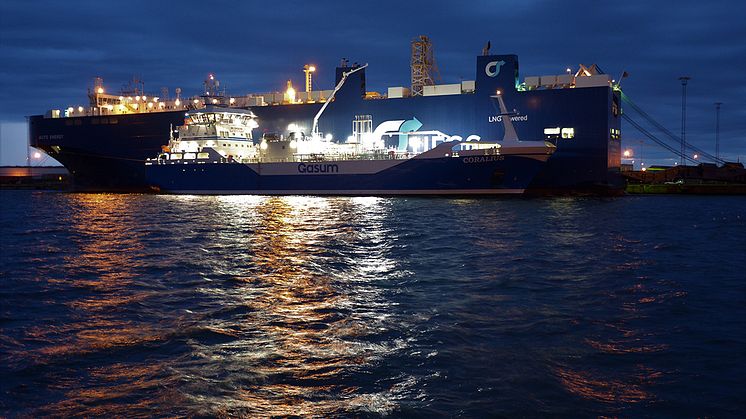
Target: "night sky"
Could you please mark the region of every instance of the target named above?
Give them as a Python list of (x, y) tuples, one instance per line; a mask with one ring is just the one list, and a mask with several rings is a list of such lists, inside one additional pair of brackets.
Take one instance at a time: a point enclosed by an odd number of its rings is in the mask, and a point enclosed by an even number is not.
[[(428, 35), (433, 43), (443, 84), (474, 79), (474, 59), (489, 39), (494, 54), (513, 53), (519, 55), (521, 79), (526, 76), (563, 73), (567, 67), (596, 63), (615, 79), (625, 70), (630, 74), (621, 84), (626, 94), (668, 129), (679, 135), (681, 122), (681, 87), (678, 76), (691, 75), (687, 93), (687, 140), (714, 154), (715, 102), (723, 102), (721, 113), (721, 155), (730, 160), (746, 160), (746, 9), (740, 1), (691, 1), (667, 2), (635, 1), (427, 1), (313, 2), (185, 1), (174, 2), (144, 1), (106, 2), (1, 0), (0, 7), (0, 109), (1, 133), (0, 164), (25, 164), (25, 115), (45, 113), (48, 109), (87, 104), (86, 90), (96, 76), (103, 77), (106, 88), (117, 90), (135, 74), (145, 81), (146, 90), (158, 94), (163, 86), (182, 89), (187, 96), (198, 93), (207, 73), (214, 72), (231, 95), (282, 90), (287, 79), (302, 87), (304, 63), (317, 64), (315, 88), (332, 89), (334, 68), (342, 57), (368, 64), (368, 90), (383, 92), (390, 86), (409, 86), (409, 44), (416, 35)], [(672, 164), (676, 159), (627, 124), (623, 128), (623, 146), (638, 149), (641, 138), (645, 140), (644, 158), (651, 163)]]

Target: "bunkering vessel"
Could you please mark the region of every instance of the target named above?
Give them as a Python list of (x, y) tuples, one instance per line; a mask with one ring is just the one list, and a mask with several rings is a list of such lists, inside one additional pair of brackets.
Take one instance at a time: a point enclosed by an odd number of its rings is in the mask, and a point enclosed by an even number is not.
[[(340, 83), (344, 74), (350, 75), (331, 100), (332, 90), (297, 92), (289, 87), (286, 92), (229, 96), (219, 91), (217, 82), (211, 74), (206, 81), (204, 95), (183, 99), (178, 88), (176, 97), (146, 95), (141, 87), (119, 95), (107, 93), (99, 79), (89, 94), (91, 106), (53, 110), (44, 115), (31, 116), (29, 122), (30, 144), (45, 151), (69, 169), (76, 189), (100, 191), (148, 190), (145, 160), (156, 156), (169, 141), (169, 134), (184, 124), (186, 114), (213, 104), (251, 112), (260, 128), (254, 132), (253, 142), (258, 146), (264, 133), (288, 139), (291, 134), (310, 136), (313, 125), (331, 143), (342, 145), (351, 143), (350, 137), (373, 137), (384, 143), (384, 148), (402, 151), (405, 144), (421, 141), (430, 144), (449, 141), (492, 142), (505, 136), (502, 117), (510, 117), (519, 138), (550, 141), (557, 148), (529, 184), (526, 191), (536, 193), (613, 193), (622, 191), (623, 183), (620, 173), (620, 98), (609, 76), (592, 67), (582, 67), (574, 73), (519, 79), (517, 55), (492, 55), (487, 52), (477, 57), (475, 79), (453, 84), (388, 88), (386, 94), (366, 91), (366, 67), (350, 65), (345, 59), (336, 70), (335, 86)], [(502, 115), (493, 96), (499, 90), (510, 111), (510, 116)], [(325, 105), (323, 116), (313, 121)]]
[[(187, 194), (264, 194), (369, 195), (455, 195), (518, 194), (523, 192), (557, 147), (546, 141), (519, 141), (502, 98), (498, 94), (494, 98), (499, 102), (506, 133), (502, 141), (456, 141), (439, 132), (419, 132), (394, 145), (387, 146), (381, 136), (365, 130), (357, 131), (344, 143), (336, 143), (313, 128), (309, 136), (293, 126), (289, 135), (265, 134), (256, 145), (251, 133), (261, 125), (251, 111), (210, 106), (186, 114), (187, 122), (179, 128), (159, 157), (145, 161), (147, 183), (156, 191)], [(359, 70), (354, 69), (344, 75), (338, 89), (349, 74)], [(323, 107), (313, 121), (321, 120)], [(388, 133), (392, 138), (406, 133)]]

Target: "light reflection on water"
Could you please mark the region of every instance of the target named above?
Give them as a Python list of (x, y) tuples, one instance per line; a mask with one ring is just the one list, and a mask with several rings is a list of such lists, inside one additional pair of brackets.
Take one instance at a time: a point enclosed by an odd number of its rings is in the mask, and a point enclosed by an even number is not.
[[(2, 277), (10, 287), (2, 290), (1, 351), (6, 379), (0, 390), (0, 415), (102, 416), (201, 415), (308, 416), (397, 415), (632, 415), (670, 407), (677, 394), (699, 388), (694, 378), (709, 374), (690, 365), (692, 357), (712, 363), (727, 362), (729, 348), (745, 348), (743, 332), (730, 334), (736, 343), (716, 350), (685, 341), (689, 335), (701, 338), (722, 324), (734, 324), (740, 305), (727, 298), (744, 290), (728, 276), (719, 277), (728, 294), (719, 295), (688, 278), (672, 262), (688, 245), (686, 233), (680, 243), (662, 242), (661, 232), (629, 228), (629, 219), (636, 216), (634, 201), (573, 199), (517, 200), (225, 196), (219, 197), (65, 194), (25, 194), (0, 219), (14, 246), (4, 246)], [(687, 413), (711, 414), (707, 397), (735, 397), (725, 385), (702, 392), (704, 401), (684, 409)], [(730, 230), (744, 221), (691, 220), (699, 228)], [(730, 310), (713, 324), (710, 305), (698, 306), (702, 294)], [(720, 244), (724, 254), (743, 243)]]
[[(233, 289), (202, 287), (198, 290), (219, 301), (219, 312), (228, 309), (244, 313), (237, 323), (235, 317), (215, 319), (209, 309), (211, 331), (227, 336), (226, 342), (219, 345), (192, 343), (192, 352), (201, 356), (176, 370), (178, 374), (193, 378), (225, 373), (229, 377), (238, 377), (243, 384), (234, 395), (230, 408), (263, 415), (320, 414), (346, 410), (361, 403), (355, 387), (341, 384), (339, 378), (346, 370), (365, 368), (398, 348), (387, 342), (371, 343), (365, 341), (387, 327), (382, 321), (389, 304), (382, 293), (366, 283), (382, 279), (369, 273), (370, 266), (395, 268), (395, 263), (387, 259), (380, 242), (368, 248), (367, 228), (383, 215), (373, 201), (366, 200), (332, 205), (325, 199), (304, 197), (245, 199), (217, 198), (216, 211), (222, 215), (220, 223), (251, 229), (253, 235), (249, 238), (218, 229), (216, 240), (227, 247), (244, 250), (243, 260), (236, 260), (234, 266), (240, 270), (250, 268), (251, 276), (237, 275), (228, 268), (224, 275), (245, 278)], [(198, 397), (205, 409), (224, 409), (225, 392), (233, 393), (235, 383), (232, 379), (217, 385), (229, 387), (215, 395), (215, 385), (203, 386), (198, 379), (187, 386), (192, 397)], [(354, 258), (325, 254), (328, 241), (342, 241)], [(380, 404), (371, 409), (391, 409), (392, 403), (373, 393), (370, 398)], [(364, 220), (365, 228), (339, 228), (352, 220)], [(215, 366), (215, 359), (240, 368), (224, 371)], [(254, 221), (247, 225), (245, 216), (249, 215)]]

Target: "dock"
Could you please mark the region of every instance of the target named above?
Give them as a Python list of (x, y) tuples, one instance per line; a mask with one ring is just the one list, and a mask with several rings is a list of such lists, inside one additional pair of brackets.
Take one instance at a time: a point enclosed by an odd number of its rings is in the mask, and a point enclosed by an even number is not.
[(705, 163), (694, 166), (652, 167), (645, 171), (622, 171), (627, 183), (626, 190), (627, 194), (690, 194), (713, 195), (746, 195), (746, 171), (742, 163), (727, 163), (721, 166)]
[(0, 189), (26, 189), (65, 190), (69, 188), (71, 183), (70, 175), (67, 169), (62, 166), (2, 166), (0, 169)]

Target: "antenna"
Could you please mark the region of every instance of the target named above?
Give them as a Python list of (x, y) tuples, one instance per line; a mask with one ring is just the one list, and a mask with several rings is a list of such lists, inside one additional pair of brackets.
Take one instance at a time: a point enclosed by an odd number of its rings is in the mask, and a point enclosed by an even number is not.
[(715, 141), (716, 155), (716, 159), (720, 159), (720, 143), (719, 139), (720, 135), (720, 110), (722, 103), (723, 102), (715, 102), (716, 112), (716, 132)]

